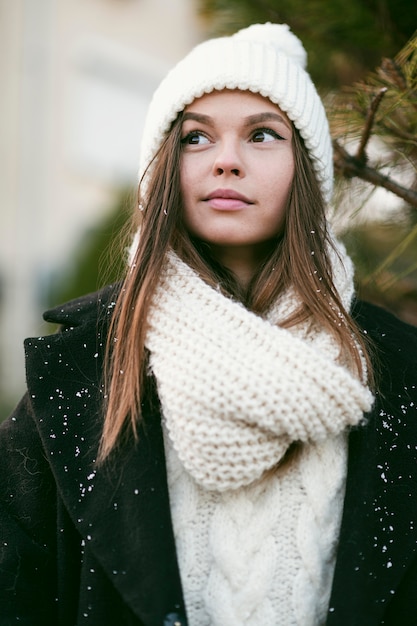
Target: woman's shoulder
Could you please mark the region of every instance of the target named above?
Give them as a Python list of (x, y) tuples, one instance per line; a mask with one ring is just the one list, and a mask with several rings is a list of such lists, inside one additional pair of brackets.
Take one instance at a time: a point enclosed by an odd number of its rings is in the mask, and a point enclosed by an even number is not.
[(385, 351), (393, 351), (399, 355), (402, 355), (416, 361), (417, 337), (417, 327), (402, 320), (392, 313), (377, 305), (367, 302), (359, 300), (355, 302), (353, 309), (353, 316), (366, 335), (369, 335), (370, 339)]
[(25, 339), (25, 347), (27, 386), (34, 404), (45, 402), (45, 399), (58, 401), (59, 396), (73, 395), (77, 398), (86, 394), (90, 395), (98, 388), (102, 375), (109, 323), (119, 289), (118, 285), (110, 285), (98, 291), (81, 297), (47, 311), (44, 315), (45, 320), (58, 327), (58, 331), (48, 335)]
[(417, 422), (415, 418), (417, 402), (417, 327), (403, 321), (390, 312), (378, 306), (365, 302), (359, 301), (354, 305), (353, 314), (358, 324), (369, 339), (370, 354), (375, 370), (375, 382), (385, 409), (385, 413), (397, 413), (401, 421), (404, 417), (405, 407), (409, 407), (410, 413), (407, 423), (414, 428), (417, 427)]
[(120, 291), (120, 283), (107, 285), (99, 290), (79, 297), (71, 300), (65, 303), (47, 310), (43, 316), (47, 322), (61, 326), (62, 330), (70, 329), (100, 320), (104, 321), (110, 317), (115, 306), (118, 295)]
[[(54, 354), (62, 364), (62, 352), (74, 360), (82, 361), (84, 356), (92, 351), (100, 356), (106, 340), (109, 324), (120, 288), (118, 284), (104, 287), (98, 291), (84, 295), (63, 304), (47, 310), (43, 315), (44, 320), (54, 326), (54, 331), (45, 335), (26, 339), (24, 343), (27, 368), (29, 376), (33, 365), (42, 366), (47, 366)], [(56, 366), (56, 372), (61, 369)]]

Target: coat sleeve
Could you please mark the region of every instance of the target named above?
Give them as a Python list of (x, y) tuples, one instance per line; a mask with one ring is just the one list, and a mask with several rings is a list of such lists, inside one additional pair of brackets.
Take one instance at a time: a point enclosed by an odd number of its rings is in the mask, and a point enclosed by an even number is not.
[(14, 624), (47, 625), (57, 623), (56, 578), (56, 495), (53, 477), (45, 457), (40, 438), (31, 415), (32, 411), (29, 396), (25, 395), (13, 414), (0, 426), (0, 614), (0, 625), (7, 626)]

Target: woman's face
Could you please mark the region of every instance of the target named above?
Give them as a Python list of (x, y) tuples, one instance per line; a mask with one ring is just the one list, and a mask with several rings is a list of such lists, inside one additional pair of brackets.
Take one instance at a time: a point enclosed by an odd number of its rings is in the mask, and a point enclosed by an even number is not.
[(284, 113), (273, 103), (260, 95), (245, 91), (223, 90), (207, 94), (192, 102), (184, 111), (182, 127), (181, 186), (185, 225), (189, 232), (202, 240), (224, 249), (256, 247), (277, 238), (283, 228), (286, 204), (294, 173), (294, 163), (292, 143), (292, 125)]

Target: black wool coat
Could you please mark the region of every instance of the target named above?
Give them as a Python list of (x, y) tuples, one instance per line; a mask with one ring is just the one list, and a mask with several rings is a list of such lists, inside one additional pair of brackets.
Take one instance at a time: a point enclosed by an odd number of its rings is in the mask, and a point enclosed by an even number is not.
[[(46, 313), (47, 320), (61, 325), (61, 333), (25, 341), (28, 391), (10, 418), (0, 427), (0, 626), (185, 626), (186, 620), (170, 513), (159, 403), (152, 376), (143, 409), (144, 423), (137, 445), (126, 445), (112, 463), (98, 468), (95, 461), (102, 423), (102, 389), (101, 378), (108, 319), (113, 308), (114, 289), (107, 289)], [(417, 356), (417, 331), (379, 308), (357, 302), (354, 315), (373, 341), (379, 388), (374, 407), (365, 424), (350, 431), (347, 484), (338, 553), (327, 622), (327, 626), (409, 626), (417, 624)]]

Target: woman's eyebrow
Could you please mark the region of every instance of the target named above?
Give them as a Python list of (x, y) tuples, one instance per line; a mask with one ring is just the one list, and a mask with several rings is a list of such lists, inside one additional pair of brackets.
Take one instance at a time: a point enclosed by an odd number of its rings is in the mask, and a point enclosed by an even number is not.
[(290, 125), (289, 121), (281, 115), (277, 113), (271, 112), (263, 112), (248, 116), (245, 120), (245, 126), (250, 126), (270, 121), (273, 121), (285, 124), (288, 128)]
[(182, 118), (182, 122), (184, 122), (188, 120), (192, 120), (203, 124), (209, 125), (213, 125), (213, 119), (209, 116), (204, 114), (196, 113), (190, 111), (184, 113)]

